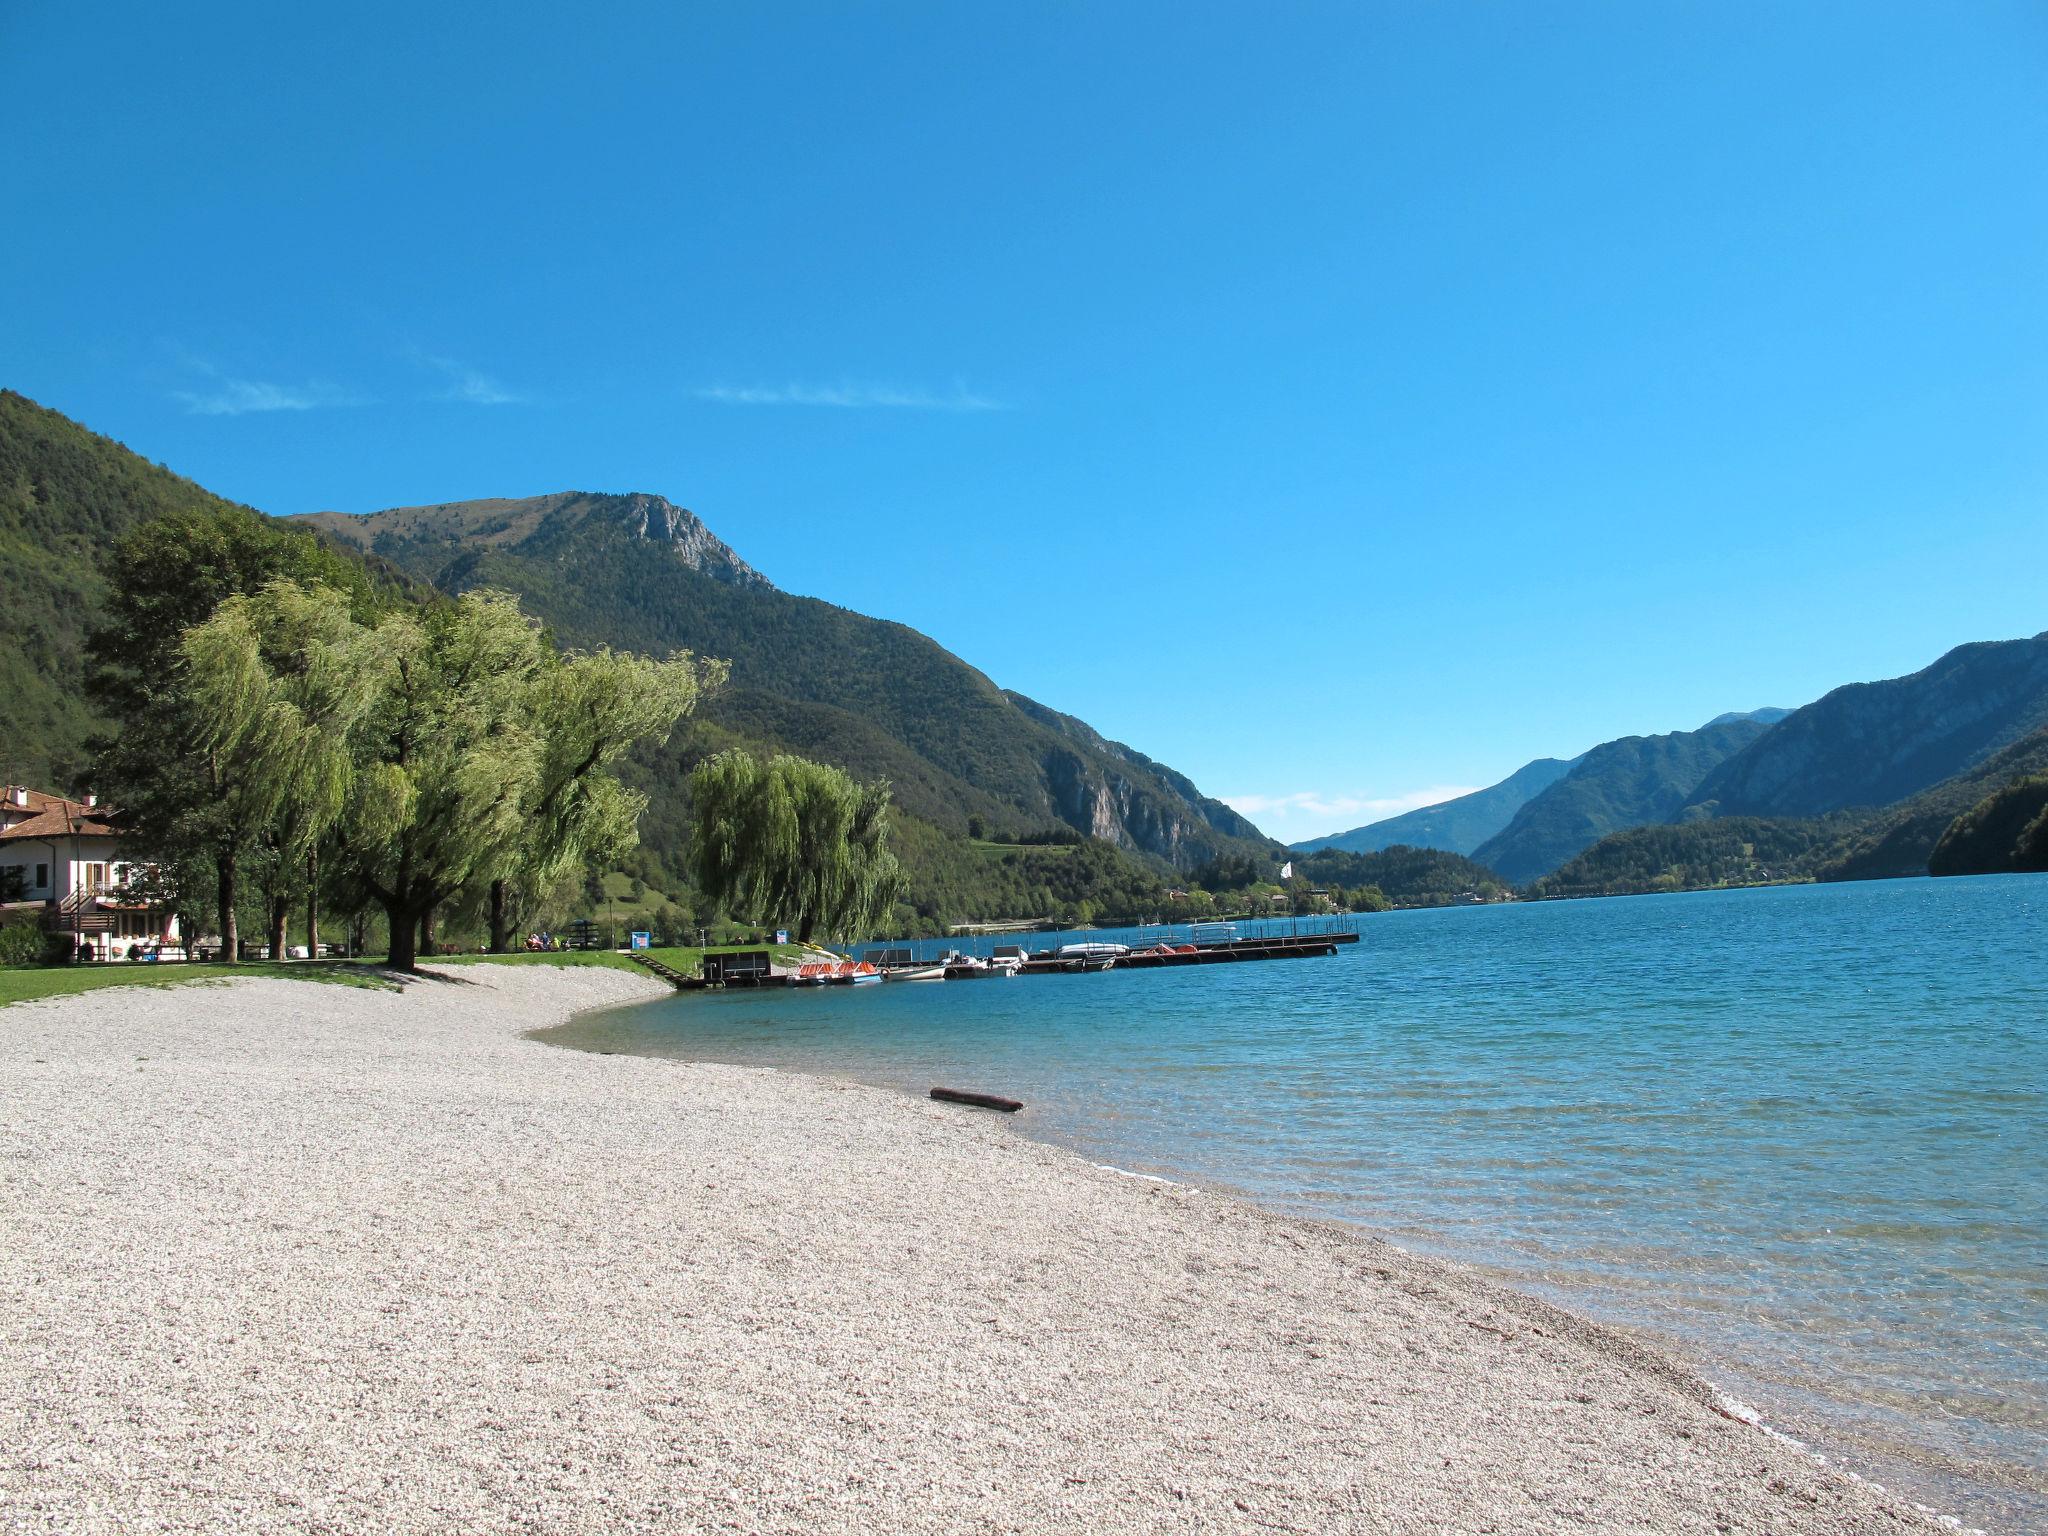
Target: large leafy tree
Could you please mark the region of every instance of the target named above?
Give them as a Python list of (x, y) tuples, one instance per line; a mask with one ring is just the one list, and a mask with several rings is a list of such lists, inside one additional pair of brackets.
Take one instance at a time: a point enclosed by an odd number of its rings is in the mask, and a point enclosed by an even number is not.
[(903, 885), (898, 862), (887, 846), (890, 796), (886, 783), (859, 783), (837, 768), (786, 754), (764, 760), (734, 748), (704, 761), (692, 774), (691, 789), (696, 818), (691, 855), (700, 888), (745, 921), (792, 925), (805, 943), (821, 932), (829, 937), (851, 936), (867, 929), (888, 910)]
[(635, 846), (647, 796), (624, 787), (610, 769), (635, 741), (666, 738), (680, 717), (727, 677), (727, 664), (678, 653), (667, 661), (604, 650), (547, 659), (531, 687), (526, 711), (537, 735), (539, 754), (515, 845), (491, 884), (489, 906), (491, 948), (505, 949), (513, 922), (577, 866), (614, 863)]
[(333, 588), (276, 579), (254, 595), (238, 594), (223, 600), (208, 619), (186, 630), (180, 649), (190, 702), (206, 725), (205, 745), (239, 788), (239, 805), (259, 829), (257, 863), (267, 896), (270, 952), (274, 958), (284, 954), (288, 896), (303, 890), (309, 899), (309, 944), (316, 943), (317, 851), (346, 810), (356, 753), (374, 705), (391, 683), (398, 656), (377, 631), (354, 621), (347, 597)]
[[(211, 870), (211, 901), (226, 961), (237, 959), (239, 891), (245, 862), (270, 829), (264, 817), (265, 793), (217, 742), (215, 722), (189, 689), (181, 647), (185, 631), (207, 620), (222, 601), (239, 594), (253, 594), (278, 577), (320, 582), (345, 593), (358, 614), (372, 610), (375, 597), (363, 567), (320, 542), (314, 535), (233, 505), (209, 503), (172, 511), (145, 524), (118, 543), (109, 570), (112, 592), (88, 644), (88, 690), (117, 730), (93, 743), (92, 782), (110, 802), (139, 849), (170, 871)], [(195, 905), (188, 890), (177, 901), (187, 911)]]
[(465, 889), (523, 878), (542, 885), (580, 857), (621, 853), (632, 845), (644, 799), (620, 786), (609, 767), (638, 738), (665, 735), (723, 669), (682, 654), (660, 662), (606, 651), (562, 658), (510, 595), (485, 591), (387, 615), (371, 628), (352, 620), (341, 597), (281, 583), (251, 601), (233, 602), (187, 637), (187, 664), (213, 728), (209, 739), (243, 778), (253, 805), (283, 837), (313, 840), (326, 833), (344, 879), (384, 906), (393, 967), (414, 968), (422, 919)]

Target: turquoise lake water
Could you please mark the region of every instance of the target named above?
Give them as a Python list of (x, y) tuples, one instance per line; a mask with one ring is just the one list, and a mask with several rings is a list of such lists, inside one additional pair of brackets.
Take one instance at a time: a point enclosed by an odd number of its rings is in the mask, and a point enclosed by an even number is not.
[(1717, 1384), (1835, 1459), (1991, 1529), (2048, 1528), (2048, 875), (1870, 883), (1381, 914), (1357, 922), (1362, 941), (1334, 958), (967, 983), (691, 995), (589, 1017), (548, 1038), (585, 1048), (782, 1067), (922, 1091), (938, 1082), (1027, 1100), (1016, 1129), (1124, 1169), (1231, 1189), (1276, 1208), (1361, 1223), (1413, 1249), (1474, 1261), (1584, 1313), (1661, 1334)]

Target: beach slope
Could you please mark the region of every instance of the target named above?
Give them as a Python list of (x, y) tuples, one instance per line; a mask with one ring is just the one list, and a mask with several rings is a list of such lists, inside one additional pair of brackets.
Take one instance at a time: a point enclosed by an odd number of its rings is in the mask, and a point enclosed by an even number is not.
[(1719, 1412), (1706, 1386), (1654, 1353), (1456, 1267), (1414, 1258), (1363, 1235), (1269, 1215), (1230, 1198), (1118, 1176), (1019, 1135), (1000, 1117), (782, 1073), (572, 1053), (521, 1037), (582, 1009), (658, 995), (652, 983), (614, 970), (468, 966), (393, 994), (268, 981), (96, 995), (0, 1009), (0, 1528), (10, 1532), (701, 1531), (1895, 1532), (1939, 1529), (1910, 1508)]

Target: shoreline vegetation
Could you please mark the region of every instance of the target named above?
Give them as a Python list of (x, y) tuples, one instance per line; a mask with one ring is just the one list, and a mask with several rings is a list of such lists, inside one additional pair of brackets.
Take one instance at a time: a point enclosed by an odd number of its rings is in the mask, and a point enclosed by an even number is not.
[(526, 1036), (587, 1010), (660, 996), (652, 979), (541, 955), (528, 964), (435, 967), (394, 992), (285, 986), (247, 975), (225, 990), (140, 992), (116, 1013), (61, 997), (0, 1013), (0, 1063), (14, 1228), (0, 1258), (11, 1323), (0, 1343), (0, 1400), (12, 1404), (0, 1494), (25, 1531), (197, 1529), (902, 1530), (1617, 1530), (1869, 1533), (1953, 1529), (1740, 1419), (1706, 1384), (1654, 1350), (1459, 1267), (1410, 1255), (1371, 1236), (1101, 1169), (973, 1113), (822, 1078), (558, 1050)]

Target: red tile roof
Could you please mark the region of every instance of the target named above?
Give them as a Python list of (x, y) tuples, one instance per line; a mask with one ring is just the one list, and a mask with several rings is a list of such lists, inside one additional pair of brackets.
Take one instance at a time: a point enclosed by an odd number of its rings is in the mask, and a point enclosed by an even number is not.
[(15, 825), (0, 830), (0, 841), (20, 839), (43, 839), (73, 835), (114, 836), (116, 831), (105, 819), (105, 809), (86, 805), (83, 801), (66, 800), (30, 791), (30, 808), (34, 809), (39, 800), (43, 807)]

